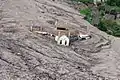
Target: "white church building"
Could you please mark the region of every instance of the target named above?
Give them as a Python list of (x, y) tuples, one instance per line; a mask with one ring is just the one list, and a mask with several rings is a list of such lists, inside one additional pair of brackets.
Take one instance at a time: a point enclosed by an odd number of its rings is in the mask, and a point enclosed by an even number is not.
[(69, 36), (68, 38), (66, 35), (61, 35), (63, 36), (56, 36), (55, 39), (56, 40), (58, 45), (60, 45), (69, 46), (70, 42)]

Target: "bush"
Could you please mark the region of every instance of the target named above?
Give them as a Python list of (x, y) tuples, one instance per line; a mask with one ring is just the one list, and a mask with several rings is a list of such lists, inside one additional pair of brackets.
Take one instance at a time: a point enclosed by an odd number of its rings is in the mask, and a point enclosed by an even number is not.
[(80, 10), (80, 13), (85, 15), (85, 19), (89, 22), (91, 23), (92, 19), (91, 11), (92, 13), (91, 9), (87, 8), (86, 9)]
[(114, 36), (120, 37), (120, 32), (116, 32)]
[(109, 20), (104, 20), (100, 21), (100, 22), (98, 26), (99, 29), (106, 32), (111, 35), (120, 37), (120, 25), (118, 25), (115, 21)]
[(105, 23), (103, 21), (99, 21), (101, 22), (98, 24), (98, 29), (99, 29), (103, 31), (107, 31), (107, 29)]
[(116, 6), (120, 7), (120, 0), (107, 0), (107, 2), (106, 3), (111, 6)]
[(80, 13), (86, 15), (90, 15), (91, 14), (91, 10), (88, 8), (82, 10), (80, 10)]

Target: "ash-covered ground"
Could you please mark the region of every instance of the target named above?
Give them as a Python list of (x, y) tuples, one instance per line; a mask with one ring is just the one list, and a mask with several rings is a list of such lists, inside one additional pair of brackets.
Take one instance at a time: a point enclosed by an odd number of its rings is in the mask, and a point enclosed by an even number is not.
[[(120, 57), (119, 59), (120, 50), (119, 46), (120, 42), (118, 38), (115, 38), (108, 35), (100, 31), (91, 25), (86, 21), (82, 17), (77, 10), (73, 9), (70, 5), (67, 0), (54, 0), (56, 1), (48, 0), (0, 0), (0, 80), (116, 80), (120, 79)], [(63, 21), (72, 24), (74, 28), (80, 30), (82, 29), (81, 25), (84, 26), (89, 26), (89, 30), (91, 34), (92, 38), (90, 39), (81, 41), (79, 40), (76, 41), (71, 43), (69, 47), (59, 46), (56, 43), (53, 37), (40, 35), (41, 34), (36, 34), (30, 31), (30, 26), (41, 26), (47, 31), (51, 33), (54, 33), (55, 23), (56, 19), (58, 21)]]

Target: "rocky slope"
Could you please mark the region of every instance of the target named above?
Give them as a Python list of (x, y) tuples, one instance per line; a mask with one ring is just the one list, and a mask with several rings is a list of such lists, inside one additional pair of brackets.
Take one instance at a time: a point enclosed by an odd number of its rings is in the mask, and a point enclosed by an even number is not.
[[(70, 7), (66, 0), (54, 0), (56, 1), (50, 0), (0, 0), (0, 80), (102, 80), (106, 79), (111, 80), (115, 80), (120, 79), (119, 54), (119, 47), (120, 41), (115, 39), (117, 38), (110, 37), (111, 41), (105, 36), (106, 34), (100, 31), (91, 25), (86, 21), (83, 19), (82, 15), (78, 14), (80, 13), (74, 9)], [(46, 32), (54, 33), (55, 31), (55, 21), (63, 22), (66, 23), (70, 23), (67, 25), (73, 26), (73, 28), (80, 30), (84, 29), (86, 28), (82, 26), (88, 26), (92, 37), (91, 39), (80, 41), (79, 40), (72, 43), (69, 47), (59, 46), (58, 46), (54, 40), (54, 37), (39, 35), (41, 34), (36, 34), (30, 31), (30, 26), (42, 26)]]

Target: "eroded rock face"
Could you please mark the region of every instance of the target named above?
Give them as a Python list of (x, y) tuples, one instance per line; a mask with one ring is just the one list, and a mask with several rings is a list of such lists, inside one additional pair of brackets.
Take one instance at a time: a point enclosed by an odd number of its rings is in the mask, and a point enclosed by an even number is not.
[[(70, 7), (68, 6), (71, 6), (65, 2), (67, 1), (57, 0), (59, 1), (45, 0), (0, 0), (0, 32), (0, 79), (3, 80), (35, 80), (89, 80), (103, 80), (104, 78), (108, 78), (108, 76), (106, 76), (102, 75), (102, 72), (98, 71), (99, 65), (102, 65), (102, 63), (105, 63), (102, 57), (102, 61), (101, 59), (102, 56), (100, 51), (105, 48), (109, 50), (111, 44), (109, 40), (98, 34), (99, 32), (97, 29), (92, 27), (89, 23), (82, 19), (82, 16), (77, 11)], [(47, 31), (54, 34), (55, 30), (55, 22), (56, 20), (66, 22), (72, 25), (74, 25), (73, 27), (79, 30), (82, 29), (81, 25), (84, 26), (89, 26), (91, 32), (92, 38), (88, 40), (80, 41), (73, 42), (69, 47), (58, 46), (54, 40), (54, 37), (46, 36), (41, 35), (33, 33), (29, 30), (30, 26), (42, 26), (46, 32)], [(116, 78), (117, 72), (115, 76), (111, 78)], [(101, 54), (101, 57), (97, 56)], [(108, 53), (106, 52), (105, 56)]]

